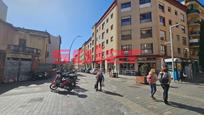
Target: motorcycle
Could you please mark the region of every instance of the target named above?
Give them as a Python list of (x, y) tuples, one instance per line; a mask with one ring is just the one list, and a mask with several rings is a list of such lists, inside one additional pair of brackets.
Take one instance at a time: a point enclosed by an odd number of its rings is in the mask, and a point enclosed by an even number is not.
[(58, 88), (66, 89), (68, 92), (72, 91), (72, 90), (74, 87), (74, 82), (69, 78), (64, 78), (62, 75), (63, 78), (62, 79), (58, 77), (60, 76), (58, 75), (56, 75), (56, 77), (52, 82), (50, 85), (50, 89), (52, 90), (56, 90)]

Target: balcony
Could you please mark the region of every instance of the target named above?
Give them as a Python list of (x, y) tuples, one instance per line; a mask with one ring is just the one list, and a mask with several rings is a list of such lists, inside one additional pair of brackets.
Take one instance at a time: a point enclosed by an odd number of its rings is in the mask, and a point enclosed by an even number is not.
[(200, 36), (200, 32), (198, 31), (196, 32), (189, 32), (190, 36), (192, 37), (196, 37)]
[(187, 14), (195, 14), (193, 13), (197, 14), (200, 14), (200, 11), (196, 9), (187, 9)]
[(191, 26), (200, 26), (200, 20), (191, 20), (193, 21), (189, 21), (188, 24)]
[(7, 48), (8, 51), (12, 53), (18, 53), (31, 54), (39, 55), (40, 54), (40, 50), (38, 49), (27, 47), (23, 48), (18, 46), (19, 45), (8, 45)]

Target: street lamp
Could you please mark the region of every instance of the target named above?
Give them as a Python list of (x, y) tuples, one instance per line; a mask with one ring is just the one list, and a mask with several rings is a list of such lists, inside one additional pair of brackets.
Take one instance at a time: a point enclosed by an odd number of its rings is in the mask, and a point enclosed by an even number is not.
[(174, 74), (174, 56), (173, 43), (172, 30), (173, 28), (180, 25), (181, 24), (177, 24), (173, 25), (169, 27), (170, 33), (170, 39), (171, 47), (171, 51), (172, 65), (172, 77)]
[(77, 36), (72, 40), (69, 50), (69, 62), (71, 62), (71, 61), (70, 58), (71, 60), (70, 54), (71, 56), (71, 49), (73, 44), (76, 40), (77, 39), (83, 37), (79, 35)]

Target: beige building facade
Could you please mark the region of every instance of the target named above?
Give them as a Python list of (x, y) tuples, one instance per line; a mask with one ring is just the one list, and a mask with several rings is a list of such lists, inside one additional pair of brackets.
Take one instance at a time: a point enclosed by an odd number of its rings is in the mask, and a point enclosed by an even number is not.
[(198, 58), (199, 52), (199, 48), (200, 32), (200, 23), (203, 19), (204, 21), (204, 6), (197, 0), (186, 0), (185, 3), (185, 4), (187, 8), (188, 25), (189, 37), (190, 40), (189, 41), (190, 49), (191, 59), (198, 60), (199, 56)]
[(169, 28), (172, 25), (179, 23), (180, 26), (173, 28), (173, 41), (174, 55), (176, 58), (187, 59), (189, 55), (188, 54), (187, 50), (189, 46), (188, 43), (188, 31), (186, 11), (186, 7), (179, 2), (172, 0), (115, 0), (105, 13), (94, 26), (92, 30), (93, 34), (89, 41), (85, 44), (90, 44), (94, 40), (92, 48), (94, 49), (92, 56), (93, 56), (93, 63), (92, 68), (97, 67), (103, 68), (106, 72), (110, 68), (122, 74), (133, 71), (138, 71), (141, 65), (146, 64), (150, 67), (155, 68), (159, 70), (161, 66), (161, 59), (167, 58), (171, 58), (170, 45), (167, 43), (170, 41)]
[(16, 27), (8, 23), (1, 20), (0, 21), (0, 72), (0, 82), (4, 82), (24, 81), (30, 78), (29, 72), (33, 71), (34, 70), (38, 67), (38, 65), (47, 63), (47, 60), (49, 51), (48, 47), (51, 42), (50, 36), (52, 36), (47, 32), (41, 31), (22, 28)]

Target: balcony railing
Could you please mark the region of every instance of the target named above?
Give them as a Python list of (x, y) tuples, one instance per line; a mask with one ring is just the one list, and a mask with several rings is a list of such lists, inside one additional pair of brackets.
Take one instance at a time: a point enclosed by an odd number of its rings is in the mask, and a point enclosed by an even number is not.
[(17, 45), (8, 45), (7, 48), (10, 52), (15, 53), (21, 53), (30, 54), (34, 54), (39, 55), (40, 54), (40, 50), (35, 48), (26, 47), (24, 48)]
[(193, 20), (191, 21), (187, 22), (190, 24), (200, 24), (200, 20)]
[(200, 11), (196, 9), (187, 9), (187, 14), (194, 13), (198, 13), (199, 15)]
[(199, 30), (198, 32), (190, 32), (190, 35), (200, 35), (200, 34)]

